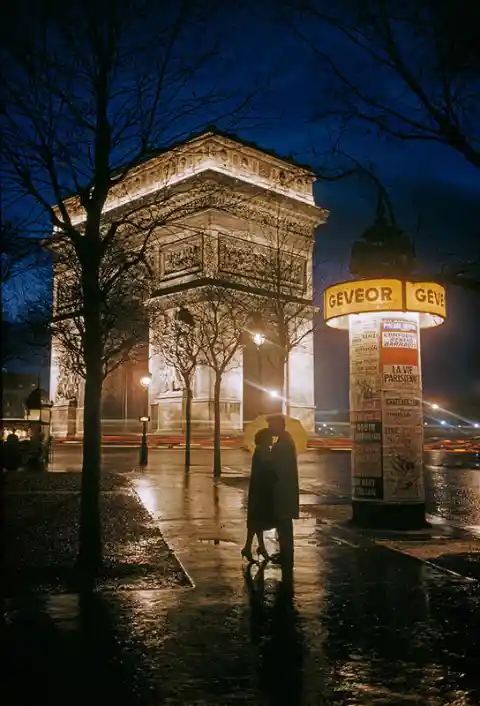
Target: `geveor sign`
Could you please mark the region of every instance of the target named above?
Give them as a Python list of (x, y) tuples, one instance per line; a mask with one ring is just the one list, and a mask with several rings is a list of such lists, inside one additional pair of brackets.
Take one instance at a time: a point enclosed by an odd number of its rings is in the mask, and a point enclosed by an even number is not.
[(395, 311), (402, 310), (402, 285), (399, 280), (381, 279), (346, 282), (328, 288), (325, 293), (325, 320), (350, 314), (384, 311)]
[(419, 324), (421, 328), (440, 325), (446, 317), (446, 299), (444, 287), (433, 282), (413, 282), (394, 279), (372, 279), (368, 280), (347, 281), (327, 288), (324, 293), (324, 318), (330, 327), (348, 329), (348, 316), (352, 314), (383, 312), (415, 312), (419, 314)]
[(430, 282), (406, 282), (406, 310), (422, 312), (438, 315), (446, 319), (446, 304), (445, 291), (444, 287), (438, 284)]

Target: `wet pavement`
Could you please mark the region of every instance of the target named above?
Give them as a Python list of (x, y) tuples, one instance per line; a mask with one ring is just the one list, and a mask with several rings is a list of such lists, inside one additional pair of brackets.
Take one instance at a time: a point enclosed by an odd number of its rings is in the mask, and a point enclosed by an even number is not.
[[(427, 510), (457, 524), (475, 528), (480, 532), (480, 469), (475, 468), (473, 462), (469, 468), (468, 455), (435, 451), (426, 455), (425, 473), (427, 497)], [(350, 492), (350, 454), (346, 452), (326, 452), (311, 451), (301, 456), (300, 469), (301, 484), (306, 488), (310, 488), (314, 491), (328, 489), (348, 497)], [(104, 447), (103, 460), (105, 469), (120, 472), (129, 472), (138, 466), (138, 448), (112, 447)], [(61, 470), (81, 470), (81, 448), (77, 445), (62, 445), (55, 446), (53, 468)], [(154, 472), (167, 464), (177, 467), (180, 473), (183, 456), (182, 450), (151, 449), (149, 457), (149, 469)], [(223, 465), (240, 473), (248, 473), (250, 459), (249, 454), (238, 449), (232, 450), (223, 451)], [(211, 463), (212, 451), (194, 449), (192, 453), (193, 469), (206, 467)]]
[[(76, 567), (78, 548), (81, 474), (77, 473), (8, 472), (3, 475), (4, 549), (2, 572), (2, 586), (4, 595), (11, 596), (28, 594), (74, 592), (79, 589), (81, 578)], [(158, 527), (139, 499), (126, 475), (102, 473), (99, 505), (102, 527), (103, 551), (103, 568), (96, 581), (95, 590), (169, 587), (177, 585), (190, 585), (174, 555), (164, 541)]]
[[(280, 569), (268, 565), (262, 573), (255, 567), (250, 578), (244, 576), (239, 554), (244, 538), (246, 479), (241, 464), (231, 463), (218, 483), (212, 480), (209, 466), (196, 465), (188, 478), (171, 458), (131, 477), (139, 496), (194, 583), (193, 589), (110, 591), (92, 597), (52, 596), (41, 599), (17, 599), (8, 603), (8, 631), (10, 637), (6, 688), (14, 689), (9, 704), (27, 704), (35, 700), (50, 704), (200, 705), (353, 706), (368, 704), (403, 704), (469, 706), (480, 704), (480, 584), (456, 577), (387, 547), (374, 545), (343, 531), (329, 521), (349, 511), (347, 499), (333, 493), (341, 471), (325, 465), (322, 484), (318, 485), (318, 461), (302, 464), (301, 519), (295, 523), (295, 568), (292, 594), (283, 583)], [(273, 549), (273, 536), (266, 543)]]

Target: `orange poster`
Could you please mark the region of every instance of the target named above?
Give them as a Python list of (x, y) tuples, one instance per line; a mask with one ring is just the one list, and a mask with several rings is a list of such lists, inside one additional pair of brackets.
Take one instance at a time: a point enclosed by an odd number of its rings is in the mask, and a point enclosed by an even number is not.
[(401, 320), (397, 319), (382, 319), (381, 323), (380, 362), (382, 366), (387, 365), (418, 366), (419, 351), (418, 348), (418, 333), (416, 321)]

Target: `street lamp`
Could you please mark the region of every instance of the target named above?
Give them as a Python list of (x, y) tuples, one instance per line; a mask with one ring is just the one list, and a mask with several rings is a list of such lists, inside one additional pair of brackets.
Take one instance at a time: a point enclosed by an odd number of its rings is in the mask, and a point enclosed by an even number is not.
[[(139, 465), (143, 467), (147, 465), (148, 461), (148, 453), (147, 430), (147, 425), (151, 417), (143, 415), (139, 419), (142, 423), (142, 435), (140, 448), (139, 461)], [(147, 392), (152, 380), (150, 375), (145, 375), (140, 379), (140, 383)]]
[(261, 413), (262, 403), (262, 394), (263, 396), (262, 387), (263, 378), (262, 369), (262, 351), (260, 350), (266, 340), (266, 336), (262, 331), (259, 325), (259, 319), (257, 316), (256, 321), (256, 325), (253, 331), (251, 332), (252, 340), (256, 348), (257, 370), (257, 383), (258, 387), (256, 400), (258, 405), (257, 413)]
[(143, 376), (140, 380), (140, 383), (144, 389), (148, 389), (151, 383), (151, 375), (145, 375), (147, 376)]
[(266, 338), (265, 335), (259, 332), (255, 332), (252, 336), (252, 339), (255, 345), (258, 347), (262, 346), (265, 342)]
[(252, 338), (253, 342), (257, 348), (261, 346), (265, 343), (266, 339), (262, 318), (260, 313), (257, 312), (251, 315), (250, 324), (248, 328)]

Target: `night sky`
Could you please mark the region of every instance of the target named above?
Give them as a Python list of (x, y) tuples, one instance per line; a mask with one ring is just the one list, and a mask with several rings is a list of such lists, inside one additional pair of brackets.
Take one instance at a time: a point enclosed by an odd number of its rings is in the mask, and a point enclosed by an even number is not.
[[(226, 3), (213, 31), (220, 31), (222, 48), (218, 69), (220, 82), (241, 92), (255, 80), (261, 85), (254, 110), (246, 122), (236, 126), (219, 124), (264, 147), (311, 165), (317, 171), (322, 165), (321, 153), (329, 148), (331, 134), (325, 121), (315, 121), (315, 116), (328, 100), (326, 80), (310, 51), (291, 33), (282, 28), (267, 10), (252, 11), (249, 3), (239, 5)], [(342, 148), (361, 162), (370, 162), (386, 187), (394, 205), (398, 225), (415, 239), (419, 271), (433, 272), (443, 263), (462, 262), (479, 256), (480, 181), (479, 172), (451, 148), (438, 144), (418, 142), (402, 143), (351, 130), (343, 136)], [(449, 318), (445, 326), (423, 333), (423, 364), (425, 395), (443, 399), (474, 392), (480, 395), (480, 296), (450, 287), (448, 294)], [(374, 219), (377, 195), (373, 187), (355, 177), (336, 182), (318, 181), (315, 187), (316, 202), (330, 211), (328, 223), (317, 231), (316, 278), (317, 301), (324, 286), (348, 277), (350, 245)], [(320, 325), (316, 337), (316, 395), (318, 409), (346, 408), (348, 404), (348, 336)], [(205, 114), (205, 123), (217, 121), (217, 115)], [(327, 33), (320, 38), (328, 46), (331, 39)], [(332, 50), (343, 54), (343, 48), (334, 46), (332, 37)], [(347, 55), (342, 60), (355, 60)]]

